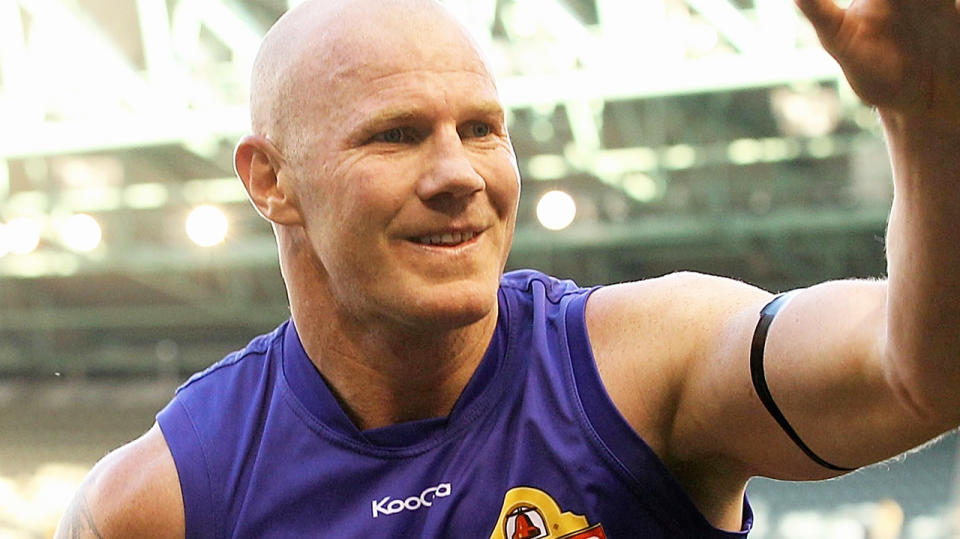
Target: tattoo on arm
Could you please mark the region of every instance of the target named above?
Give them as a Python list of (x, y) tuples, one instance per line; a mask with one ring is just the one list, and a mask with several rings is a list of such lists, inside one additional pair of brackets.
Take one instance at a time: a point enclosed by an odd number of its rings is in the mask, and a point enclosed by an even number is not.
[(61, 524), (61, 529), (58, 531), (57, 538), (73, 539), (90, 538), (103, 539), (103, 536), (97, 527), (90, 510), (84, 493), (82, 491), (78, 493), (68, 509)]

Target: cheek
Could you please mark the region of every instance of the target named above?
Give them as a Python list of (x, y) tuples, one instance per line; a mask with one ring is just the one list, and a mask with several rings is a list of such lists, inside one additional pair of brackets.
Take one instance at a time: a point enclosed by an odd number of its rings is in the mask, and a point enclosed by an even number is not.
[(515, 213), (520, 191), (520, 183), (519, 174), (513, 153), (505, 150), (495, 159), (490, 161), (480, 173), (487, 180), (487, 189), (491, 200), (500, 215), (505, 216)]
[(333, 183), (321, 191), (323, 199), (314, 208), (317, 213), (314, 217), (313, 234), (326, 255), (327, 262), (337, 266), (336, 272), (348, 280), (364, 279), (364, 275), (378, 268), (382, 270), (383, 247), (388, 237), (392, 221), (403, 205), (404, 197), (396, 189), (391, 190), (390, 182), (382, 173), (353, 167), (350, 174), (332, 178)]
[(351, 160), (343, 160), (327, 159), (318, 168), (322, 172), (311, 179), (312, 185), (308, 186), (308, 196), (313, 202), (311, 208), (315, 213), (314, 218), (336, 228), (357, 219), (374, 203), (371, 199), (371, 181), (367, 174)]
[(346, 198), (350, 200), (355, 207), (354, 211), (358, 214), (362, 213), (366, 214), (366, 218), (376, 223), (382, 224), (388, 221), (403, 204), (405, 199), (405, 194), (392, 181), (392, 176), (385, 174), (381, 175), (366, 175), (354, 180), (345, 194)]
[(416, 171), (411, 168), (416, 164), (400, 160), (381, 160), (372, 158), (356, 164), (348, 173), (341, 176), (345, 182), (342, 194), (344, 204), (350, 206), (352, 213), (351, 217), (354, 221), (359, 216), (367, 226), (382, 227), (388, 224), (406, 204), (410, 202), (414, 196), (414, 183), (412, 179), (416, 177)]

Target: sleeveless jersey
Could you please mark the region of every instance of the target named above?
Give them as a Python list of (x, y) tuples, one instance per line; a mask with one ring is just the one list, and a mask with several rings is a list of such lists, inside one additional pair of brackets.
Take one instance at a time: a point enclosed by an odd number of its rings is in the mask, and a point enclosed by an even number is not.
[(746, 537), (753, 517), (745, 499), (742, 532), (718, 531), (708, 523), (654, 453), (620, 415), (603, 388), (587, 336), (583, 312), (590, 290), (531, 271), (506, 273), (498, 293), (499, 317), (495, 334), (484, 357), (448, 417), (409, 422), (366, 431), (356, 429), (304, 351), (292, 320), (188, 380), (157, 418), (173, 456), (180, 479), (188, 538), (271, 537), (536, 539), (713, 538)]

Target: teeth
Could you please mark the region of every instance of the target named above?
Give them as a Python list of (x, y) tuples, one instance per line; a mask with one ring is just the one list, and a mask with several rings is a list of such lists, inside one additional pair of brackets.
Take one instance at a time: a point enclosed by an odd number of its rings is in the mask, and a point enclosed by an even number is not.
[(422, 244), (433, 245), (446, 245), (444, 246), (456, 245), (474, 238), (477, 234), (474, 232), (452, 232), (454, 233), (435, 234), (418, 238), (417, 241)]

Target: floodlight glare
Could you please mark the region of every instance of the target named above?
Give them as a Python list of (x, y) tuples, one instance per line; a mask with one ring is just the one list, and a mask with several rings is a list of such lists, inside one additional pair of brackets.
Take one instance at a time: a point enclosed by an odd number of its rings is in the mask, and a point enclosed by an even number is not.
[(32, 252), (38, 247), (40, 240), (40, 225), (33, 219), (25, 217), (19, 217), (13, 219), (7, 223), (4, 232), (4, 236), (7, 250), (11, 253), (18, 254), (27, 254)]
[(100, 225), (92, 216), (85, 214), (75, 214), (63, 222), (60, 232), (61, 238), (65, 246), (74, 251), (81, 252), (87, 252), (93, 250), (100, 244), (102, 237), (102, 233)]
[(576, 204), (573, 198), (564, 191), (554, 190), (546, 193), (541, 197), (537, 205), (536, 213), (541, 225), (550, 230), (561, 230), (569, 226), (575, 218), (576, 212)]
[(196, 244), (203, 247), (209, 247), (223, 242), (226, 236), (228, 225), (227, 218), (219, 208), (208, 205), (202, 205), (193, 209), (186, 220), (186, 232), (189, 238)]

